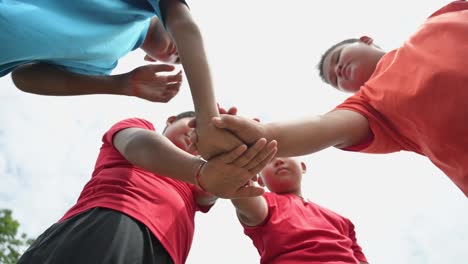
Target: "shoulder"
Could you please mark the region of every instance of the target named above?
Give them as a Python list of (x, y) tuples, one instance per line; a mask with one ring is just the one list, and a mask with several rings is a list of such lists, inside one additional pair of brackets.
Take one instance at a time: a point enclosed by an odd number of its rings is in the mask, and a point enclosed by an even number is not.
[(457, 0), (459, 1), (454, 1), (448, 4), (435, 12), (428, 17), (430, 18), (443, 14), (451, 12), (461, 11), (464, 10), (468, 10), (468, 2), (463, 0)]
[(112, 144), (113, 137), (120, 131), (124, 129), (131, 128), (140, 128), (153, 131), (156, 131), (154, 125), (150, 122), (144, 119), (138, 118), (129, 118), (120, 121), (111, 126), (111, 127), (103, 136), (102, 142)]

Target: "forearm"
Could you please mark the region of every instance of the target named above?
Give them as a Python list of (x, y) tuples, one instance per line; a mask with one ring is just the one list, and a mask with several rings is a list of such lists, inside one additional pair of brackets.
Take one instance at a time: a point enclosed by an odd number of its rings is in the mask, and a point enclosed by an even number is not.
[(156, 174), (194, 184), (194, 175), (197, 169), (201, 164), (202, 161), (198, 158), (180, 149), (162, 135), (154, 133), (150, 131), (141, 130), (131, 134), (126, 142), (125, 146), (121, 147), (123, 156), (131, 163), (136, 166)]
[(287, 122), (278, 122), (265, 124), (270, 138), (278, 141), (278, 156), (298, 156), (313, 153), (332, 146), (340, 148), (347, 147), (361, 142), (371, 133), (367, 119), (358, 113), (346, 110), (336, 110), (323, 115)]
[(166, 25), (177, 46), (178, 52), (183, 65), (192, 94), (195, 110), (197, 114), (197, 121), (208, 122), (210, 118), (219, 115), (216, 107), (216, 103), (212, 81), (210, 70), (200, 30), (192, 18), (186, 6), (180, 3), (170, 5), (173, 7), (168, 9)]
[(13, 81), (18, 88), (25, 92), (43, 95), (56, 96), (67, 96), (93, 94), (107, 94), (130, 95), (130, 93), (127, 89), (124, 79), (124, 75), (104, 76), (90, 76), (66, 71), (49, 64), (41, 63), (34, 63), (21, 66), (15, 69), (12, 73), (12, 77)]
[(334, 137), (334, 133), (327, 133), (322, 127), (320, 121), (320, 117), (313, 117), (313, 118), (294, 121), (268, 123), (266, 125), (271, 132), (271, 138), (277, 140), (278, 144), (278, 149), (277, 156), (299, 156), (313, 153), (328, 147), (333, 146), (339, 142)]
[(234, 206), (236, 210), (237, 215), (240, 221), (245, 224), (251, 226), (255, 226), (263, 222), (267, 216), (268, 210), (267, 204), (265, 198), (262, 196), (255, 197), (239, 199), (232, 199), (231, 201)]

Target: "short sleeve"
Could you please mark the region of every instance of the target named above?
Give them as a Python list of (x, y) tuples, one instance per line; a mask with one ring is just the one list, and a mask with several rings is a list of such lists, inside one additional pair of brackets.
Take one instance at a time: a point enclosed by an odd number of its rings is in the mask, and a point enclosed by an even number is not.
[(255, 226), (250, 226), (246, 225), (241, 222), (240, 222), (244, 229), (244, 233), (250, 236), (252, 232), (253, 233), (258, 232), (265, 227), (271, 218), (272, 215), (275, 209), (277, 202), (278, 201), (274, 198), (277, 197), (273, 194), (266, 191), (263, 195), (267, 203), (268, 212), (266, 217), (263, 222)]
[(352, 241), (352, 245), (351, 248), (353, 251), (353, 253), (356, 258), (357, 259), (362, 262), (368, 262), (363, 252), (362, 253), (362, 249), (357, 242), (355, 230), (355, 228), (352, 222), (348, 220), (349, 229), (348, 227), (349, 233), (349, 237)]
[(130, 118), (121, 121), (113, 125), (104, 135), (102, 139), (103, 145), (104, 146), (109, 145), (113, 145), (113, 138), (115, 134), (124, 129), (129, 128), (140, 128), (155, 131), (153, 124), (146, 120), (138, 118)]
[(199, 189), (194, 185), (189, 183), (185, 183), (188, 184), (190, 189), (191, 189), (194, 199), (195, 199), (196, 211), (201, 211), (199, 212), (205, 213), (209, 212), (209, 210), (213, 207), (216, 202), (213, 203), (209, 205), (205, 205), (201, 206), (196, 203), (196, 198), (200, 193), (204, 193), (205, 192)]
[(343, 150), (364, 152), (367, 153), (387, 153), (396, 152), (403, 149), (400, 145), (393, 140), (398, 137), (397, 133), (388, 125), (388, 121), (376, 110), (368, 103), (366, 99), (361, 96), (360, 91), (336, 107), (334, 110), (347, 110), (356, 112), (367, 118), (372, 132), (364, 141), (352, 146), (343, 149)]

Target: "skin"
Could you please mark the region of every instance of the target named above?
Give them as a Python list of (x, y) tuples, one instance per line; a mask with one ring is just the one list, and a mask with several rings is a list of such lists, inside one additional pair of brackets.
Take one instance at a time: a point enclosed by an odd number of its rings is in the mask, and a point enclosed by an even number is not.
[(211, 123), (211, 118), (219, 116), (219, 113), (217, 109), (211, 73), (206, 54), (202, 36), (198, 26), (192, 17), (186, 5), (177, 0), (162, 0), (160, 5), (167, 15), (166, 22), (166, 27), (177, 47), (179, 56), (189, 83), (196, 113), (196, 117), (198, 140), (198, 152), (206, 159), (231, 150), (242, 144), (240, 140), (228, 131), (219, 129)]
[(330, 52), (324, 59), (322, 68), (326, 82), (341, 91), (353, 93), (357, 92), (360, 88), (371, 76), (375, 69), (377, 64), (385, 52), (383, 51), (373, 44), (373, 39), (366, 36), (362, 36), (359, 42), (344, 44), (337, 47)]
[[(117, 149), (129, 162), (150, 172), (190, 183), (195, 184), (194, 176), (203, 161), (196, 156), (196, 152), (191, 152), (188, 148), (188, 136), (192, 129), (187, 125), (191, 118), (185, 118), (175, 121), (175, 117), (170, 117), (167, 121), (168, 125), (163, 135), (147, 130), (139, 128), (129, 128), (121, 130), (114, 136), (113, 143)], [(263, 188), (246, 185), (268, 162), (276, 152), (276, 141), (268, 142), (264, 139), (259, 139), (250, 149), (243, 145), (227, 153), (218, 156), (208, 161), (200, 172), (200, 184), (210, 193), (200, 192), (200, 198), (205, 203), (215, 199), (215, 197), (229, 198), (257, 196), (263, 193)]]
[(335, 110), (322, 115), (290, 121), (265, 123), (260, 123), (245, 117), (229, 115), (222, 115), (218, 118), (213, 118), (213, 124), (220, 128), (226, 129), (235, 134), (245, 142), (250, 145), (259, 138), (265, 138), (269, 140), (275, 139), (278, 143), (278, 156), (287, 157), (304, 155), (316, 152), (329, 147), (345, 148), (362, 142), (368, 138), (371, 132), (368, 121), (365, 117), (358, 113), (348, 110)]

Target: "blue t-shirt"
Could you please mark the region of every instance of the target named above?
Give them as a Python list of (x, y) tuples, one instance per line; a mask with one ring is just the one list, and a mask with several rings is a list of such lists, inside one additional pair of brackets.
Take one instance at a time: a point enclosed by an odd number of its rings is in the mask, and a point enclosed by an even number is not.
[(91, 75), (100, 75), (109, 74), (116, 66), (119, 59), (142, 44), (149, 26), (150, 18), (155, 15), (161, 17), (158, 0), (0, 0), (0, 77), (6, 75), (20, 65), (32, 62), (43, 62), (57, 65), (69, 71)]

